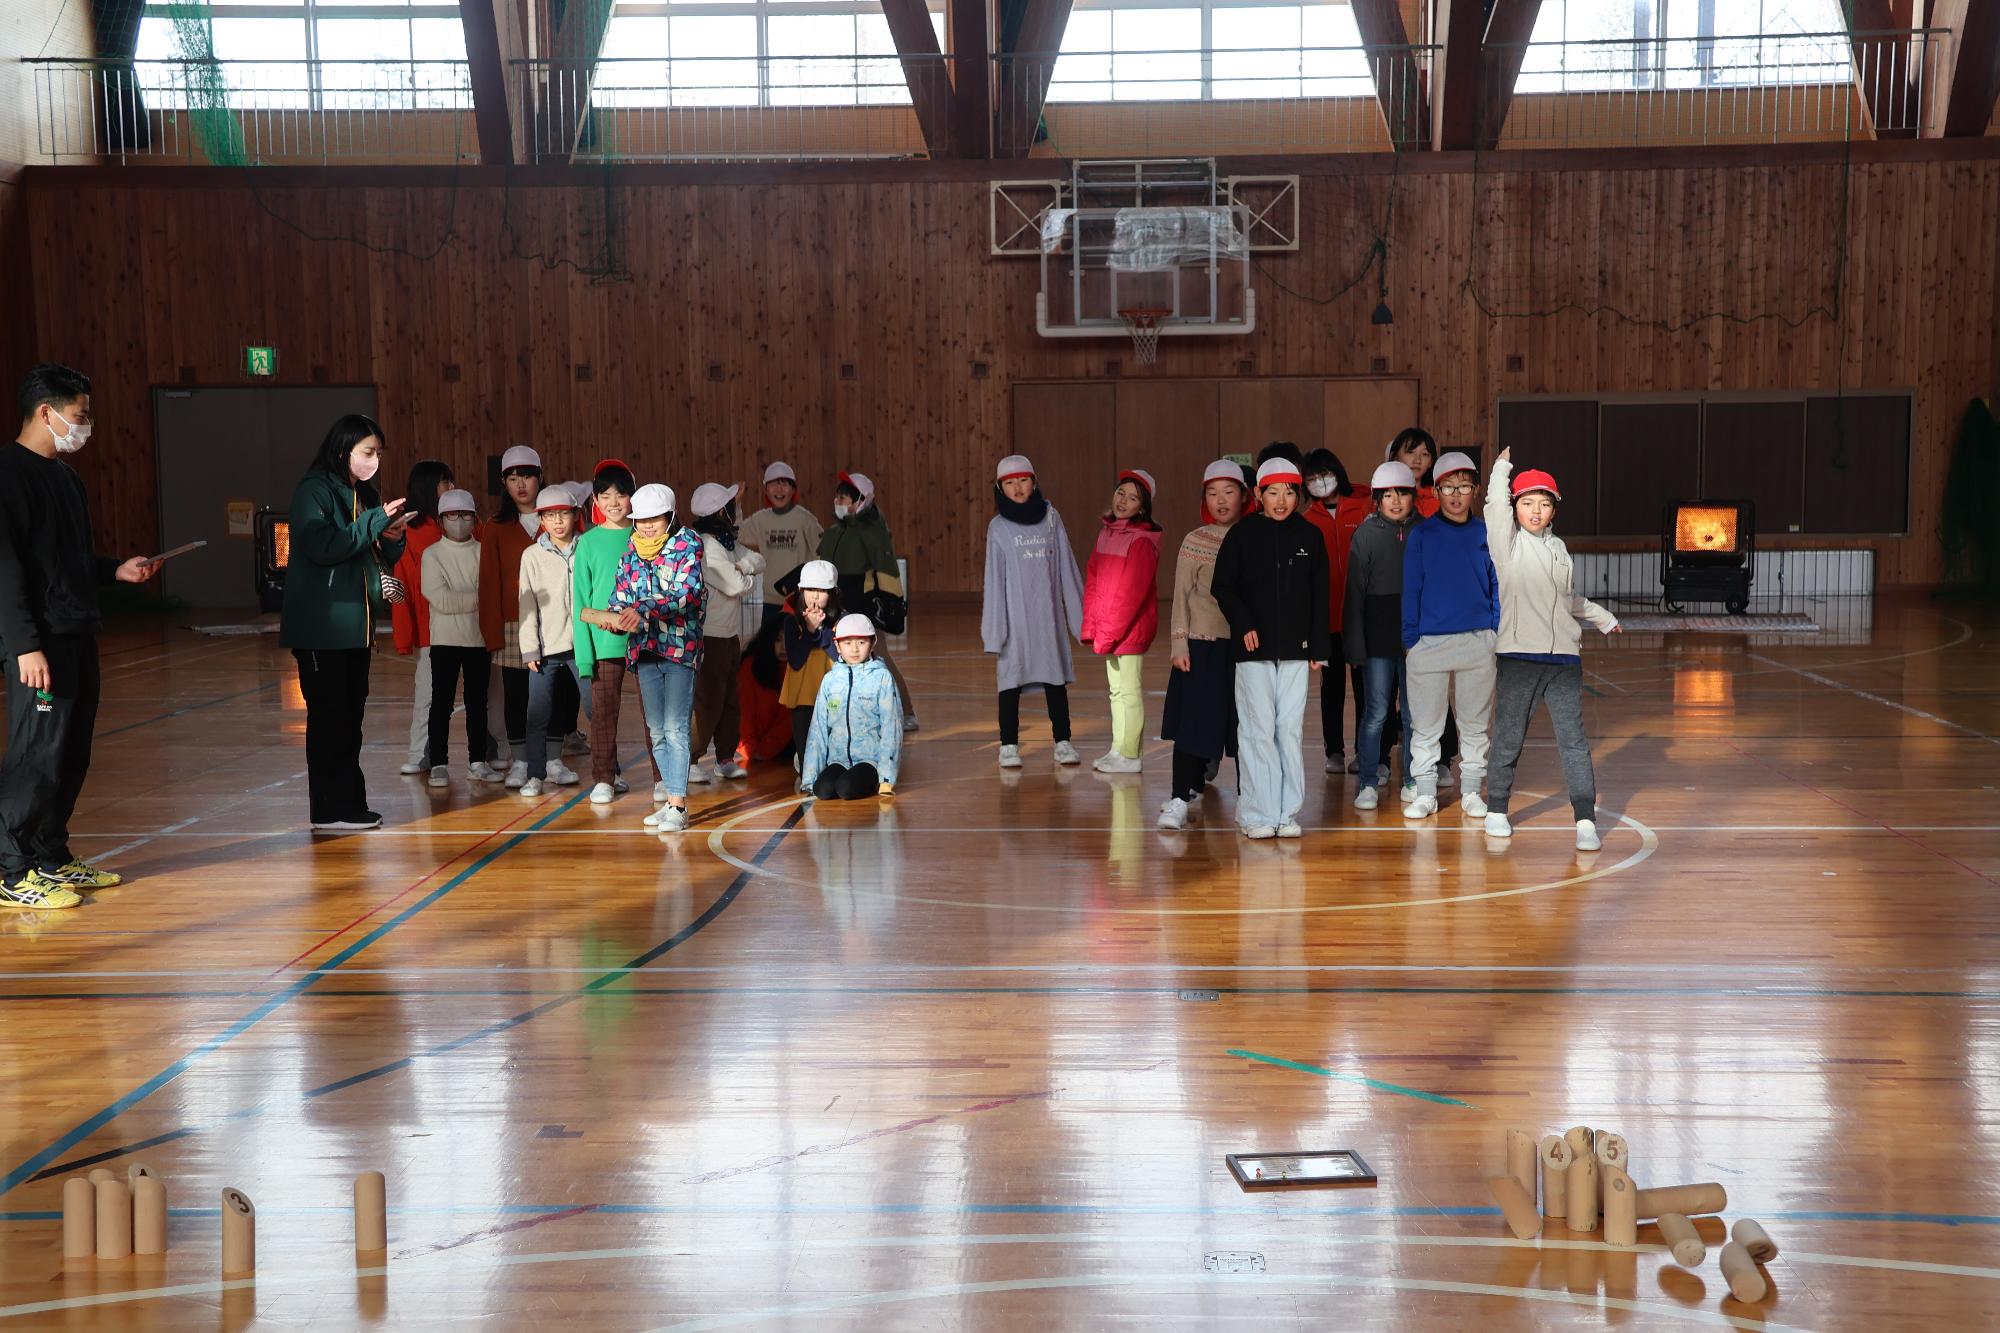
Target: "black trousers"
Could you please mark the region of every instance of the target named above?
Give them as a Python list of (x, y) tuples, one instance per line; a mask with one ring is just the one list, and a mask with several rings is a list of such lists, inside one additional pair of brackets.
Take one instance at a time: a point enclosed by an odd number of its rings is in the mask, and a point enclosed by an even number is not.
[(856, 800), (870, 798), (879, 794), (880, 777), (872, 764), (863, 763), (850, 768), (837, 764), (827, 764), (815, 779), (813, 794), (821, 800)]
[(487, 724), (488, 694), (491, 654), (483, 648), (432, 645), (430, 652), (432, 679), (427, 763), (434, 768), (447, 764), (450, 719), (458, 689), (459, 675), (463, 672), (468, 763), (489, 760)]
[(529, 671), (525, 668), (502, 667), (499, 673), (501, 678), (503, 714), (507, 737), (517, 762), (524, 762), (525, 756), (526, 721), (529, 696)]
[(1344, 671), (1341, 666), (1344, 661), (1341, 636), (1335, 633), (1330, 638), (1330, 665), (1320, 673), (1321, 695), (1320, 707), (1325, 755), (1333, 756), (1344, 752), (1344, 711), (1350, 678), (1358, 706), (1361, 696), (1362, 668), (1356, 667)]
[(569, 734), (578, 731), (582, 697), (577, 681), (571, 673), (559, 673), (555, 679), (550, 720), (546, 728), (547, 738), (556, 743), (555, 753), (560, 756), (562, 744)]
[[(1043, 688), (1054, 741), (1061, 742), (1071, 739), (1071, 725), (1066, 685), (1044, 684)], [(998, 696), (998, 717), (1001, 745), (1018, 745), (1020, 704), (1023, 686), (1001, 691)]]
[(8, 730), (4, 763), (0, 763), (0, 874), (10, 883), (33, 869), (59, 869), (74, 859), (68, 845), (68, 825), (88, 772), (100, 693), (98, 645), (94, 636), (46, 635), (41, 650), (49, 661), (51, 688), (43, 693), (21, 685), (17, 660), (12, 655), (0, 660), (5, 676)]
[(360, 764), (366, 701), (368, 696), (371, 649), (293, 650), (307, 713), (306, 741), (311, 819), (314, 823), (358, 818), (367, 811), (366, 783)]
[(793, 745), (796, 756), (802, 761), (809, 739), (815, 711), (814, 706), (799, 706), (790, 710), (792, 729)]

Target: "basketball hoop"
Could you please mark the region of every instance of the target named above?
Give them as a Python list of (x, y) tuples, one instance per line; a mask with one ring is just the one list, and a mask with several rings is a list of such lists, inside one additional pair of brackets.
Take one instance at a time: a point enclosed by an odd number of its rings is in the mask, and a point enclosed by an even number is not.
[(1119, 312), (1132, 337), (1136, 365), (1155, 365), (1163, 321), (1174, 313), (1168, 308), (1130, 308)]

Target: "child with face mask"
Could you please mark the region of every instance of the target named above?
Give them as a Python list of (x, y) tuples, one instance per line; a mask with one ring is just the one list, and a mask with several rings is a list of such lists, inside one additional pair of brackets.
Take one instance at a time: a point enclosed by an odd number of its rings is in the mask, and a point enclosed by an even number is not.
[(823, 800), (856, 800), (876, 795), (892, 797), (898, 777), (902, 726), (899, 698), (887, 667), (873, 656), (876, 628), (866, 615), (850, 613), (841, 619), (832, 632), (840, 660), (823, 679), (814, 704), (812, 726), (801, 768), (801, 784)]
[[(1411, 722), (1407, 698), (1402, 627), (1402, 599), (1405, 540), (1415, 519), (1416, 477), (1407, 464), (1391, 461), (1377, 467), (1370, 482), (1376, 512), (1357, 529), (1350, 550), (1342, 638), (1348, 662), (1365, 668), (1357, 729), (1360, 781), (1354, 800), (1355, 809), (1372, 810), (1379, 806), (1378, 779), (1385, 730), (1392, 698), (1400, 700), (1402, 748), (1406, 770), (1411, 749)], [(1417, 790), (1405, 771), (1405, 799), (1413, 799)]]
[(1502, 450), (1488, 483), (1484, 511), (1492, 562), (1497, 574), (1500, 608), (1492, 769), (1488, 775), (1485, 833), (1499, 838), (1512, 836), (1507, 811), (1515, 772), (1536, 703), (1546, 706), (1553, 725), (1576, 822), (1576, 848), (1594, 852), (1603, 845), (1595, 823), (1595, 775), (1582, 719), (1581, 619), (1607, 635), (1621, 630), (1615, 617), (1575, 591), (1573, 561), (1552, 528), (1561, 495), (1552, 475), (1535, 469), (1514, 475), (1510, 450)]
[(1065, 766), (1081, 762), (1072, 741), (1067, 686), (1074, 677), (1069, 638), (1083, 635), (1083, 587), (1061, 514), (1040, 493), (1032, 463), (1023, 455), (1010, 455), (998, 463), (994, 491), (996, 513), (987, 530), (981, 639), (986, 653), (996, 656), (1000, 768), (1020, 768), (1019, 709), (1023, 688), (1038, 684), (1044, 693), (1054, 740), (1054, 759)]
[(500, 782), (504, 775), (488, 764), (487, 701), (491, 658), (480, 627), (481, 545), (476, 539), (476, 505), (472, 494), (462, 489), (450, 489), (436, 502), (442, 538), (424, 551), (421, 563), (421, 590), (429, 607), (431, 688), (428, 739), (431, 788), (449, 787), (447, 760), (450, 722), (461, 674), (464, 680), (465, 723), (470, 777), (483, 782)]
[[(525, 797), (540, 796), (546, 787), (575, 785), (580, 779), (558, 759), (548, 759), (549, 727), (558, 679), (566, 677), (579, 688), (574, 641), (574, 576), (576, 501), (566, 486), (545, 487), (534, 502), (543, 528), (536, 542), (523, 553), (519, 578), (519, 647), (530, 674), (530, 692), (527, 716), (527, 779), (519, 791)], [(583, 704), (587, 715), (590, 700), (584, 695)]]
[(1343, 465), (1333, 452), (1322, 447), (1314, 449), (1305, 457), (1304, 472), (1309, 500), (1304, 513), (1320, 531), (1327, 550), (1329, 574), (1330, 667), (1321, 679), (1321, 715), (1325, 774), (1339, 774), (1346, 762), (1344, 715), (1348, 683), (1352, 682), (1357, 703), (1361, 696), (1361, 672), (1346, 665), (1341, 633), (1344, 624), (1347, 566), (1354, 533), (1373, 511), (1367, 499), (1354, 495)]
[[(886, 520), (877, 505), (874, 482), (862, 473), (841, 473), (834, 492), (834, 524), (823, 532), (817, 556), (836, 565), (843, 601), (848, 607), (866, 610), (872, 593), (881, 592), (903, 597), (900, 569)], [(878, 646), (875, 656), (894, 677), (903, 707), (905, 731), (918, 730), (917, 711), (908, 687), (886, 649)]]
[(484, 643), (497, 666), (500, 684), (500, 714), (496, 734), (505, 734), (514, 761), (504, 776), (507, 787), (517, 789), (527, 780), (525, 735), (529, 688), (528, 672), (519, 652), (518, 579), (521, 558), (541, 528), (534, 506), (543, 475), (540, 457), (532, 447), (516, 445), (502, 453), (503, 495), (493, 518), (480, 530), (481, 570), (480, 622)]

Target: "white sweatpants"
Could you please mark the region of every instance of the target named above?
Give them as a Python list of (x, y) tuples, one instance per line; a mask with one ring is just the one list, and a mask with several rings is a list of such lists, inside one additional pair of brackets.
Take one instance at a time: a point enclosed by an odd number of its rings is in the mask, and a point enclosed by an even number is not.
[(1455, 712), (1459, 739), (1461, 791), (1476, 792), (1486, 773), (1489, 749), (1489, 728), (1496, 676), (1495, 631), (1485, 630), (1457, 634), (1426, 636), (1406, 653), (1406, 688), (1413, 729), (1410, 773), (1421, 794), (1436, 797), (1437, 768), (1448, 711)]
[(1302, 726), (1310, 669), (1305, 661), (1241, 662), (1236, 665), (1234, 686), (1238, 717), (1239, 826), (1245, 829), (1261, 826), (1279, 826), (1295, 820), (1303, 802)]
[(432, 681), (428, 646), (417, 648), (415, 655), (415, 674), (413, 708), (409, 739), (408, 763), (414, 765), (428, 763), (428, 717), (432, 693)]

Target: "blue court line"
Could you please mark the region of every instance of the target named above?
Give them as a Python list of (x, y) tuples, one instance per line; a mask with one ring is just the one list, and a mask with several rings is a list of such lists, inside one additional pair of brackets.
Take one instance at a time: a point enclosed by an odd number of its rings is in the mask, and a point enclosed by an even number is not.
[[(1814, 999), (1819, 998), (2000, 999), (2000, 990), (1935, 990), (1787, 987), (1486, 987), (1347, 985), (1314, 985), (1291, 987), (1205, 987), (1222, 995), (1253, 996), (1333, 995), (1554, 996)], [(713, 985), (676, 987), (636, 985), (619, 993), (637, 996), (676, 997), (693, 996), (956, 995), (1154, 996), (1179, 994), (1179, 986), (745, 986)], [(0, 992), (0, 1001), (184, 1000), (253, 998), (256, 990), (184, 990), (36, 992)], [(367, 987), (312, 990), (306, 998), (494, 998), (537, 994), (530, 988), (422, 988)]]
[(538, 821), (484, 855), (422, 899), (338, 953), (329, 962), (302, 976), (300, 980), (274, 995), (220, 1033), (72, 1128), (0, 1179), (0, 1196), (30, 1179), (65, 1152), (184, 1073), (204, 1057), (224, 1047), (323, 978), (327, 974), (527, 840), (527, 834), (545, 826), (587, 797), (582, 791)]
[(1472, 1104), (1448, 1097), (1371, 1078), (1239, 1049), (1231, 1048), (1227, 1053), (1233, 1056), (1331, 1079), (1354, 1082), (1375, 1090), (1407, 1096), (1435, 1103), (1473, 1109), (1480, 1109)]
[(204, 702), (183, 707), (137, 722), (97, 732), (96, 739), (101, 740), (139, 728), (206, 709), (229, 701), (275, 689), (282, 682), (274, 680), (257, 687), (240, 691)]
[[(723, 1202), (707, 1204), (603, 1204), (594, 1209), (596, 1213), (632, 1216), (776, 1215), (793, 1216), (920, 1215), (945, 1216), (1244, 1216), (1281, 1219), (1300, 1216), (1384, 1219), (1500, 1218), (1500, 1210), (1491, 1206), (1292, 1206), (1291, 1198), (1282, 1212), (1265, 1205), (1120, 1205), (1017, 1203), (971, 1204), (879, 1203), (831, 1204), (768, 1204)], [(1764, 1220), (1857, 1222), (1901, 1225), (2000, 1226), (2000, 1215), (1822, 1210), (1771, 1210), (1757, 1213)], [(389, 1213), (402, 1216), (534, 1216), (573, 1211), (576, 1204), (389, 1205)], [(344, 1216), (352, 1214), (347, 1207), (258, 1208), (262, 1216)], [(60, 1221), (60, 1210), (0, 1211), (0, 1223)], [(171, 1217), (193, 1219), (218, 1218), (219, 1208), (169, 1208)]]
[[(749, 883), (753, 872), (742, 870), (704, 912), (669, 938), (617, 968), (608, 970), (587, 984), (513, 1016), (441, 1044), (308, 1090), (300, 1097), (310, 1101), (407, 1068), (419, 1061), (450, 1053), (526, 1023), (546, 1013), (583, 999), (593, 998), (692, 938), (721, 915)], [(171, 1141), (205, 1132), (203, 1127), (184, 1127), (141, 1141), (49, 1167), (48, 1162), (79, 1140), (69, 1136), (17, 1170), (36, 1180), (66, 1174)], [(774, 830), (750, 861), (753, 867), (763, 865), (803, 817), (808, 804), (801, 800), (780, 827)], [(271, 1107), (261, 1103), (227, 1114), (220, 1124), (258, 1117)], [(359, 946), (310, 974), (305, 984), (309, 985), (358, 950)], [(551, 820), (582, 798), (581, 794), (547, 817)], [(511, 838), (508, 847), (525, 840), (525, 833)], [(468, 869), (467, 877), (490, 857)], [(11, 1176), (0, 1194), (13, 1185)], [(426, 901), (442, 896), (443, 889)]]

